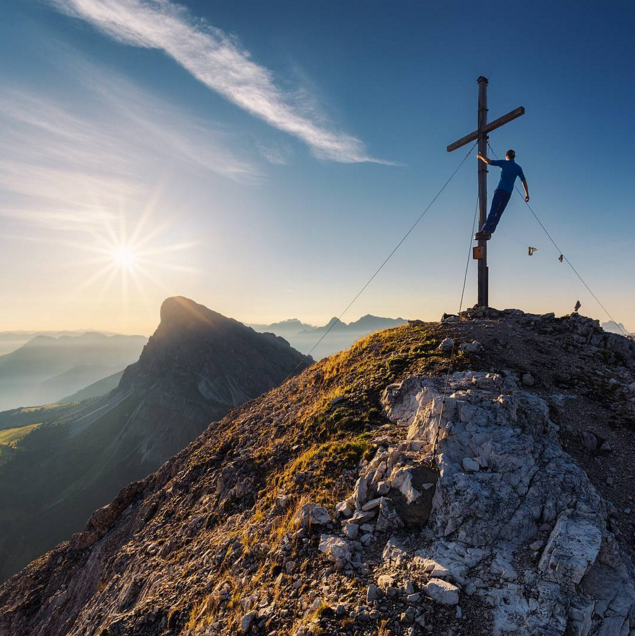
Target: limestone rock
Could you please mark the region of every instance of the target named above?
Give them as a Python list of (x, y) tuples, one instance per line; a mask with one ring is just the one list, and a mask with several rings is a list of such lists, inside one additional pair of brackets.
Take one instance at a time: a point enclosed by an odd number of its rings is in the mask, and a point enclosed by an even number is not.
[(471, 353), (475, 353), (480, 351), (484, 348), (481, 343), (476, 340), (470, 343), (462, 343), (460, 346), (460, 350), (464, 352)]
[(354, 500), (357, 508), (361, 508), (367, 500), (368, 496), (368, 480), (364, 477), (360, 477), (356, 483), (353, 495)]
[(347, 538), (351, 540), (355, 540), (357, 538), (359, 530), (359, 525), (351, 523), (347, 523), (344, 527), (344, 532)]
[(454, 585), (442, 579), (431, 578), (422, 588), (423, 592), (432, 599), (437, 602), (446, 605), (457, 605), (459, 601), (459, 589)]
[(586, 449), (592, 452), (596, 450), (598, 446), (598, 439), (595, 434), (590, 431), (586, 430), (581, 432), (580, 438), (583, 445)]
[(296, 513), (294, 517), (295, 524), (301, 527), (323, 526), (333, 522), (328, 512), (325, 508), (314, 503), (307, 503), (300, 508)]
[(379, 507), (381, 502), (381, 498), (377, 498), (367, 502), (361, 507), (362, 511), (366, 512), (374, 509)]
[(350, 547), (347, 541), (338, 537), (331, 535), (322, 535), (319, 546), (319, 550), (325, 554), (328, 558), (342, 568), (351, 558), (351, 552)]
[(389, 587), (394, 587), (395, 582), (394, 578), (390, 575), (387, 574), (383, 574), (378, 577), (377, 581), (377, 585), (380, 589), (385, 590)]
[(540, 570), (544, 572), (546, 580), (554, 581), (564, 584), (572, 583), (576, 584), (580, 583), (590, 566), (594, 564), (600, 550), (602, 539), (601, 525), (596, 515), (590, 512), (586, 513), (576, 512), (567, 510), (560, 515), (544, 550), (539, 566)]
[[(408, 417), (408, 438), (430, 449), (436, 438), (439, 474), (424, 543), (413, 557), (394, 540), (385, 547), (382, 560), (392, 571), (407, 564), (432, 577), (423, 590), (430, 598), (454, 587), (446, 598), (458, 604), (458, 585), (465, 586), (466, 592), (485, 601), (491, 612), (493, 635), (536, 636), (563, 636), (570, 629), (591, 625), (592, 631), (571, 632), (592, 636), (610, 634), (618, 625), (620, 630), (635, 613), (635, 570), (627, 557), (621, 553), (607, 524), (610, 509), (572, 458), (562, 449), (549, 419), (549, 406), (541, 398), (518, 385), (512, 375), (468, 371), (451, 374), (445, 405), (441, 414), (442, 381), (436, 386), (423, 378), (402, 381), (400, 392), (384, 393), (385, 411)], [(546, 533), (550, 533), (539, 563), (516, 562), (518, 556), (535, 552)], [(392, 485), (405, 483), (407, 473), (414, 471), (412, 464), (406, 467), (395, 466), (390, 477)], [(584, 609), (569, 618), (569, 607), (586, 608), (591, 602), (591, 615)]]
[(354, 507), (350, 504), (348, 500), (346, 500), (337, 504), (335, 510), (337, 516), (343, 516), (347, 518), (351, 517), (354, 512)]
[(258, 616), (258, 611), (252, 610), (243, 616), (241, 620), (241, 631), (246, 634), (251, 628), (252, 625)]

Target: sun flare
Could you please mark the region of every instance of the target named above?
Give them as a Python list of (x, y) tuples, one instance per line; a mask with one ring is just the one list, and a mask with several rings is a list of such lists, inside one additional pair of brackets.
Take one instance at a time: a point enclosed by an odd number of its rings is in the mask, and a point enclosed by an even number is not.
[(157, 287), (165, 293), (164, 274), (169, 271), (196, 273), (196, 269), (173, 262), (175, 255), (200, 244), (200, 240), (175, 243), (169, 241), (173, 219), (165, 219), (160, 223), (153, 222), (152, 213), (153, 205), (148, 206), (129, 232), (128, 219), (122, 210), (118, 217), (104, 219), (102, 227), (86, 226), (85, 230), (94, 240), (80, 243), (68, 242), (69, 246), (88, 252), (91, 256), (83, 261), (87, 266), (96, 265), (97, 269), (74, 290), (74, 295), (92, 287), (100, 287), (100, 298), (116, 283), (120, 285), (124, 307), (128, 304), (129, 291), (146, 298), (149, 287)]
[(114, 262), (120, 267), (131, 271), (134, 267), (136, 259), (135, 253), (133, 249), (129, 247), (119, 247), (113, 251), (113, 256)]

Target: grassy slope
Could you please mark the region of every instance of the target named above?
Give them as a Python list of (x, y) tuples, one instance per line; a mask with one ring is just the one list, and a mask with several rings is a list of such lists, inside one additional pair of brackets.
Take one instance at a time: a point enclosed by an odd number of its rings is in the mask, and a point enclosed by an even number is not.
[(0, 430), (0, 466), (11, 461), (17, 443), (23, 438), (40, 425), (40, 422), (19, 427)]
[(16, 442), (21, 439), (35, 428), (41, 424), (39, 423), (31, 424), (16, 428), (5, 429), (0, 431), (0, 444), (10, 446), (14, 446)]
[[(229, 497), (222, 505), (225, 520), (245, 505), (249, 507), (238, 528), (228, 531), (221, 519), (211, 542), (232, 554), (232, 559), (223, 559), (218, 574), (220, 581), (224, 576), (238, 597), (244, 597), (266, 585), (271, 585), (278, 571), (270, 556), (279, 548), (286, 533), (293, 529), (292, 519), (296, 510), (305, 502), (312, 501), (331, 507), (350, 493), (357, 475), (348, 471), (356, 466), (361, 458), (375, 453), (370, 440), (377, 428), (388, 423), (381, 411), (380, 396), (386, 386), (412, 374), (439, 375), (446, 369), (447, 355), (436, 351), (446, 332), (439, 324), (405, 326), (373, 334), (359, 341), (348, 350), (320, 362), (255, 405), (252, 418), (239, 413), (226, 419), (227, 427), (215, 437), (214, 451), (229, 456), (250, 438), (249, 461), (256, 470), (258, 485), (253, 497), (234, 501)], [(236, 629), (243, 609), (234, 601), (218, 606), (206, 596), (198, 602), (178, 602), (176, 608), (181, 620), (188, 616), (186, 627), (199, 629), (217, 620)], [(182, 561), (186, 573), (191, 569), (194, 553), (182, 553), (171, 555), (170, 562), (177, 566)], [(291, 499), (286, 514), (271, 515), (280, 494)], [(232, 566), (236, 560), (255, 574), (240, 585), (240, 569)], [(454, 371), (465, 367), (469, 360), (458, 353), (453, 362)], [(359, 595), (352, 580), (350, 590), (342, 589), (342, 594)], [(299, 566), (309, 571), (314, 565), (306, 560)], [(308, 479), (298, 482), (297, 473), (305, 473)], [(194, 455), (191, 471), (198, 462)], [(213, 449), (206, 445), (205, 456)]]

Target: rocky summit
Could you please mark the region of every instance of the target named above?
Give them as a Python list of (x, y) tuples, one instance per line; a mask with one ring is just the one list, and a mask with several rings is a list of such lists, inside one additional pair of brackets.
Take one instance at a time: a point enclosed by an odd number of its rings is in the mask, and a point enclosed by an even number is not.
[(260, 334), (242, 324), (183, 297), (174, 297), (166, 300), (161, 307), (161, 322), (146, 346), (138, 362), (125, 370), (116, 395), (123, 396), (130, 395), (139, 402), (129, 429), (125, 433), (132, 445), (138, 446), (141, 439), (144, 461), (154, 463), (157, 467), (197, 437), (210, 422), (220, 419), (231, 409), (276, 387), (291, 374), (302, 372), (313, 360), (297, 352), (282, 338), (269, 334)]
[[(126, 486), (111, 504), (95, 512), (83, 529), (0, 587), (0, 636), (119, 636), (264, 634), (271, 636), (345, 635), (542, 636), (629, 636), (635, 633), (634, 503), (632, 487), (635, 440), (635, 342), (603, 331), (597, 322), (575, 314), (561, 318), (509, 310), (448, 316), (440, 323), (415, 322), (367, 337), (347, 351), (316, 364), (265, 395), (235, 409), (149, 477)], [(133, 385), (144, 382), (143, 364), (125, 380)]]

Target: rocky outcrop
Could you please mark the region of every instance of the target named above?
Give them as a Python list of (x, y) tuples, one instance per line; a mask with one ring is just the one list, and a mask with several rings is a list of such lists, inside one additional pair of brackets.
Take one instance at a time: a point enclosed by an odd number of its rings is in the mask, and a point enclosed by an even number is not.
[(220, 419), (231, 409), (272, 389), (293, 374), (301, 373), (312, 361), (294, 349), (283, 339), (270, 334), (260, 334), (239, 322), (211, 310), (187, 298), (173, 297), (163, 301), (159, 326), (145, 347), (139, 361), (126, 369), (119, 386), (119, 393), (129, 392), (141, 402), (125, 433), (127, 445), (139, 447), (144, 461), (156, 468), (198, 436), (209, 423)]
[[(385, 410), (401, 425), (409, 427), (407, 448), (423, 446), (418, 460), (408, 459), (409, 471), (436, 458), (439, 472), (428, 525), (416, 550), (401, 562), (420, 559), (419, 578), (422, 590), (437, 601), (458, 603), (461, 596), (480, 596), (493, 615), (492, 634), (543, 635), (589, 635), (628, 634), (635, 621), (635, 568), (618, 547), (608, 522), (611, 507), (598, 493), (585, 474), (560, 447), (546, 401), (521, 388), (513, 377), (486, 373), (465, 372), (450, 376), (445, 398), (441, 384), (428, 378), (411, 378), (387, 389), (384, 395)], [(396, 463), (385, 477), (389, 480), (404, 469)], [(451, 596), (438, 580), (453, 584)], [(395, 566), (387, 564), (394, 576)]]

